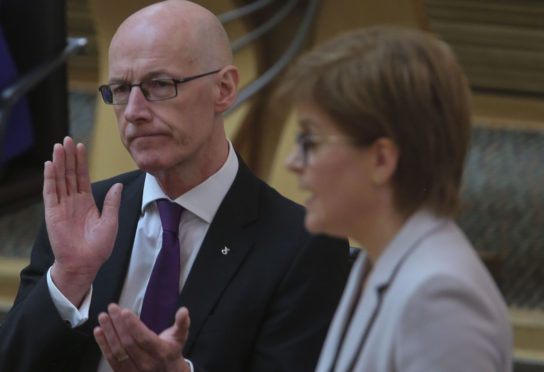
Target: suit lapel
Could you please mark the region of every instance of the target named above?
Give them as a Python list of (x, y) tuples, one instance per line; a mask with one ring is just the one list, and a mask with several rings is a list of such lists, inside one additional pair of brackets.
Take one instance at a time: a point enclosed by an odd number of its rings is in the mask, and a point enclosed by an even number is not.
[(111, 256), (104, 264), (100, 270), (93, 284), (93, 293), (99, 294), (93, 297), (89, 311), (90, 318), (89, 325), (93, 327), (97, 324), (97, 316), (99, 312), (105, 311), (109, 303), (118, 301), (123, 286), (127, 271), (140, 212), (145, 174), (141, 172), (136, 178), (125, 184), (123, 189), (119, 214), (119, 224), (117, 238)]
[(225, 197), (210, 226), (182, 291), (179, 302), (179, 306), (185, 306), (190, 310), (191, 322), (189, 336), (184, 349), (184, 354), (189, 352), (206, 319), (220, 298), (223, 291), (237, 271), (254, 244), (254, 231), (249, 224), (257, 218), (259, 189), (258, 180), (251, 173), (245, 164), (239, 158), (239, 169), (233, 184)]
[(352, 370), (363, 349), (377, 317), (379, 313), (387, 291), (406, 258), (411, 254), (424, 238), (443, 226), (448, 220), (440, 219), (427, 210), (420, 210), (410, 217), (389, 245), (385, 249), (373, 268), (363, 295), (356, 308), (350, 323), (343, 343), (339, 351), (338, 360), (335, 370)]

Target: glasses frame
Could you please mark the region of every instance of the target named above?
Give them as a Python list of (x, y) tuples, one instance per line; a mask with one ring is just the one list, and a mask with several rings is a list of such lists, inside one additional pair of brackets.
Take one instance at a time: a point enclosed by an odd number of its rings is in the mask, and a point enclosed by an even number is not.
[(309, 153), (317, 146), (324, 144), (334, 144), (355, 145), (355, 139), (350, 137), (335, 135), (320, 135), (313, 133), (309, 133), (297, 132), (295, 135), (295, 141), (302, 154), (302, 165), (305, 166), (308, 164)]
[[(222, 69), (218, 69), (216, 70), (196, 75), (178, 79), (174, 78), (156, 78), (143, 80), (138, 83), (126, 83), (122, 82), (118, 83), (110, 83), (102, 85), (98, 88), (104, 103), (111, 105), (126, 105), (128, 102), (128, 98), (133, 87), (140, 87), (145, 99), (150, 102), (162, 101), (171, 99), (176, 97), (178, 93), (177, 85), (184, 83), (206, 76), (217, 73)], [(142, 84), (150, 81), (172, 81), (173, 83), (175, 93), (171, 96), (163, 98), (155, 99), (149, 98), (149, 92), (145, 89), (142, 88)], [(113, 103), (113, 92), (110, 86), (119, 85), (126, 85), (130, 88), (128, 93), (126, 102), (121, 102)], [(111, 102), (107, 99), (107, 95), (111, 95)]]

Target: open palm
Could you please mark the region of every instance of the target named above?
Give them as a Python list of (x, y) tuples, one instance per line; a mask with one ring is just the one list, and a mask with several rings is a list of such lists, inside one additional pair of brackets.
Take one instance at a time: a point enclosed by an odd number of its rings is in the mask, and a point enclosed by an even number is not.
[(56, 144), (53, 151), (53, 161), (45, 163), (43, 196), (44, 200), (46, 225), (55, 260), (52, 270), (52, 277), (55, 283), (67, 298), (71, 299), (69, 295), (75, 295), (76, 302), (85, 294), (102, 264), (107, 260), (111, 253), (117, 232), (120, 195), (122, 188), (120, 184), (116, 184), (108, 191), (101, 214), (96, 206), (91, 190), (85, 146), (81, 144), (75, 145), (71, 138), (66, 137), (63, 144)]

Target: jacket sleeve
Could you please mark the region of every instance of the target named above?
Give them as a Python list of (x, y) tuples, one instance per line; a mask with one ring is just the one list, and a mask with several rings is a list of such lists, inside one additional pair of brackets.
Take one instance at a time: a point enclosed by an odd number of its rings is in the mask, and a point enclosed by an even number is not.
[(44, 223), (35, 242), (32, 252), (30, 264), (21, 271), (19, 289), (13, 305), (0, 327), (0, 370), (21, 372), (28, 371), (48, 371), (61, 370), (76, 354), (74, 354), (81, 342), (86, 342), (89, 336), (81, 333), (62, 320), (51, 298), (47, 285), (46, 274), (54, 259), (46, 232)]
[(344, 288), (349, 272), (349, 247), (347, 241), (323, 236), (311, 236), (292, 264), (288, 272), (271, 301), (267, 316), (259, 333), (254, 356), (249, 371), (257, 372), (276, 371), (314, 371), (327, 331)]

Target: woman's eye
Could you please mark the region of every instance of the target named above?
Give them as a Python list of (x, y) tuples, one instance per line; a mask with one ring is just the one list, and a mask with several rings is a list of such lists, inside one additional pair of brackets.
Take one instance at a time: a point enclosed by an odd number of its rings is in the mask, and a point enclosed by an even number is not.
[(313, 139), (312, 137), (308, 137), (305, 141), (305, 145), (308, 149), (315, 148), (313, 147), (317, 146), (318, 142)]

